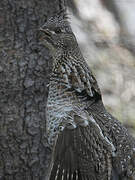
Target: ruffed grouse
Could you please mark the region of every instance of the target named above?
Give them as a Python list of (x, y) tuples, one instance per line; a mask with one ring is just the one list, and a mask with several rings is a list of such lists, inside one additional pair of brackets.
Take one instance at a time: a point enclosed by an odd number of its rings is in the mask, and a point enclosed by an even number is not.
[(50, 79), (48, 100), (47, 105), (47, 125), (48, 141), (53, 151), (52, 161), (50, 167), (50, 173), (48, 179), (51, 180), (123, 180), (135, 180), (135, 141), (129, 134), (126, 128), (124, 128), (120, 122), (107, 112), (102, 102), (101, 93), (96, 80), (84, 59), (77, 43), (75, 36), (72, 31), (66, 16), (64, 12), (61, 12), (56, 15), (50, 17), (41, 29), (43, 35), (42, 39), (42, 43), (49, 48), (53, 58), (53, 66)]

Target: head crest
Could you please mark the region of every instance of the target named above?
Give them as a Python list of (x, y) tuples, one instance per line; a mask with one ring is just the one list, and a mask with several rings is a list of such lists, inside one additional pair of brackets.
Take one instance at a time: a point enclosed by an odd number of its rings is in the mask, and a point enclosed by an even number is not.
[(66, 12), (67, 8), (67, 1), (65, 0), (58, 0), (59, 2), (59, 10), (62, 11)]

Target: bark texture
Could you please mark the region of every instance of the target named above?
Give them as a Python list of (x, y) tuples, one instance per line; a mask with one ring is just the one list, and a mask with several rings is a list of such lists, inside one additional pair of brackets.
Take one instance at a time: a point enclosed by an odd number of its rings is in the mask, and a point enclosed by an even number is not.
[(50, 14), (57, 10), (58, 6), (56, 1), (50, 0), (1, 0), (0, 5), (0, 180), (40, 180), (45, 179), (48, 163), (50, 155), (50, 151), (47, 145), (45, 135), (45, 111), (47, 95), (47, 85), (49, 78), (49, 72), (51, 68), (51, 59), (48, 50), (40, 44), (38, 37), (38, 29), (44, 22), (48, 14)]

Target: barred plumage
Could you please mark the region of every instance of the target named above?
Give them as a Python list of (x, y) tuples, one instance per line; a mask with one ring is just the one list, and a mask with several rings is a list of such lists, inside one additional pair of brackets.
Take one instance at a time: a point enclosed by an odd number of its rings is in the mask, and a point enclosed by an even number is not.
[(83, 57), (79, 48), (75, 37), (65, 16), (62, 11), (60, 14), (52, 16), (45, 24), (41, 30), (44, 34), (43, 43), (48, 46), (53, 57), (53, 67), (50, 80), (47, 107), (47, 123), (48, 141), (54, 153), (53, 154), (49, 180), (116, 180), (123, 179), (127, 180), (131, 179), (135, 179), (135, 165), (134, 161), (135, 153), (135, 141), (129, 134), (125, 128), (113, 117), (106, 111), (102, 102), (101, 92), (93, 75)]

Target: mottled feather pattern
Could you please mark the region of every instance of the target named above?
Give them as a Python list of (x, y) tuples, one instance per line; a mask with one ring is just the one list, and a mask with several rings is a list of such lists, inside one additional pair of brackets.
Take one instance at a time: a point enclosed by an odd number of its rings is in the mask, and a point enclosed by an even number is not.
[[(60, 74), (59, 78), (61, 78), (58, 80), (63, 80), (64, 83), (70, 85), (71, 89), (73, 87), (75, 90), (81, 93), (84, 90), (86, 90), (88, 95), (92, 97), (92, 95), (93, 97), (95, 92), (99, 93), (99, 95), (101, 94), (100, 91), (99, 86), (98, 88), (96, 80), (94, 77), (87, 64), (83, 61), (83, 57), (77, 57), (77, 60), (75, 55), (75, 57), (68, 56), (68, 55), (57, 61), (57, 64), (54, 65), (54, 70), (52, 76), (52, 78), (55, 77), (55, 72), (57, 77), (58, 74)], [(79, 63), (79, 58), (82, 59)], [(62, 64), (61, 62), (62, 60)]]
[[(81, 66), (73, 61), (73, 66), (71, 59), (68, 65), (68, 59), (64, 59), (58, 67), (58, 60), (56, 65), (53, 70), (50, 82), (48, 104), (48, 126), (49, 142), (53, 147), (56, 136), (59, 141), (59, 135), (63, 133), (64, 129), (74, 130), (74, 136), (71, 135), (70, 140), (74, 137), (73, 146), (76, 146), (75, 150), (67, 153), (68, 156), (72, 156), (79, 161), (77, 166), (81, 166), (76, 168), (72, 174), (72, 177), (75, 178), (86, 175), (86, 179), (88, 178), (95, 179), (94, 174), (96, 169), (99, 179), (103, 176), (103, 170), (104, 172), (105, 179), (109, 180), (110, 175), (112, 170), (110, 163), (108, 166), (107, 162), (110, 162), (115, 150), (114, 146), (109, 141), (103, 134), (101, 129), (97, 123), (92, 118), (92, 114), (90, 117), (86, 110), (93, 102), (93, 97), (95, 93), (100, 93), (99, 88), (95, 91), (93, 85), (95, 83), (95, 79), (90, 77), (92, 77), (92, 73), (90, 71), (87, 75), (88, 68), (85, 63)], [(57, 167), (57, 171), (52, 173), (55, 177), (57, 172), (57, 178), (64, 178), (67, 168), (62, 167), (63, 165), (59, 162)], [(60, 152), (62, 147), (69, 149), (62, 144), (62, 140), (60, 145), (55, 146), (61, 147), (58, 151), (65, 156), (64, 151)], [(99, 155), (99, 159), (94, 168), (93, 162), (95, 162), (95, 154), (97, 154), (97, 158)], [(86, 92), (88, 92), (87, 85), (91, 89), (91, 94)], [(74, 162), (70, 162), (70, 163), (75, 169)], [(81, 96), (81, 92), (85, 91), (85, 95)], [(68, 141), (64, 139), (63, 143)], [(77, 152), (77, 158), (74, 157)], [(88, 168), (87, 173), (84, 172)], [(73, 81), (72, 77), (76, 79)], [(84, 129), (85, 126), (88, 129)], [(67, 165), (67, 162), (63, 163)], [(69, 144), (73, 145), (71, 142)], [(58, 168), (63, 168), (61, 170)], [(91, 142), (89, 141), (91, 138)], [(101, 177), (100, 172), (102, 175)], [(92, 91), (93, 87), (93, 93)], [(78, 129), (78, 131), (75, 130)], [(88, 173), (91, 172), (91, 174)]]
[(128, 176), (135, 177), (134, 175), (135, 171), (135, 164), (131, 163), (133, 164), (132, 169), (133, 170), (130, 170), (130, 166), (131, 162), (135, 156), (134, 157), (135, 151), (135, 142), (132, 136), (130, 135), (129, 134), (126, 128), (110, 114), (104, 110), (98, 114), (96, 112), (95, 114), (94, 107), (92, 107), (88, 110), (91, 114), (91, 108), (93, 109), (93, 116), (96, 121), (100, 126), (103, 131), (104, 136), (107, 136), (116, 148), (116, 154), (114, 158), (113, 159), (114, 166), (119, 170), (119, 174), (122, 174), (123, 172), (130, 171), (130, 173), (127, 172), (127, 174), (131, 174), (126, 176)]
[[(81, 67), (81, 65), (77, 64), (77, 61), (67, 58), (58, 60), (53, 69), (52, 75), (51, 75), (49, 91), (48, 104), (47, 106), (48, 110), (47, 110), (49, 115), (48, 120), (49, 123), (48, 128), (56, 132), (53, 134), (57, 134), (57, 129), (59, 132), (59, 127), (56, 126), (61, 126), (65, 127), (67, 123), (67, 122), (72, 124), (76, 127), (77, 125), (75, 121), (74, 123), (74, 115), (76, 114), (81, 117), (82, 117), (82, 121), (88, 121), (87, 112), (86, 114), (85, 109), (92, 103), (92, 99), (90, 102), (87, 96), (93, 97), (95, 92), (100, 92), (98, 87), (96, 87), (96, 91), (93, 90), (95, 90), (94, 85), (97, 81), (93, 78), (91, 71), (87, 75), (88, 68), (84, 62)], [(85, 90), (86, 94), (86, 95), (81, 97), (81, 93)], [(52, 137), (53, 132), (48, 134)], [(52, 117), (53, 115), (54, 119), (52, 121)], [(55, 120), (58, 123), (54, 123)], [(80, 94), (75, 94), (78, 93)]]
[(60, 12), (59, 14), (55, 15), (48, 20), (43, 27), (42, 32), (43, 31), (49, 40), (45, 39), (44, 43), (51, 51), (53, 58), (53, 67), (50, 79), (48, 100), (47, 103), (47, 121), (46, 126), (47, 128), (48, 142), (53, 151), (50, 172), (48, 179), (51, 180), (135, 180), (135, 142), (134, 138), (130, 136), (125, 127), (106, 111), (102, 101), (101, 93), (96, 80), (84, 59), (68, 21), (65, 17), (65, 15)]

